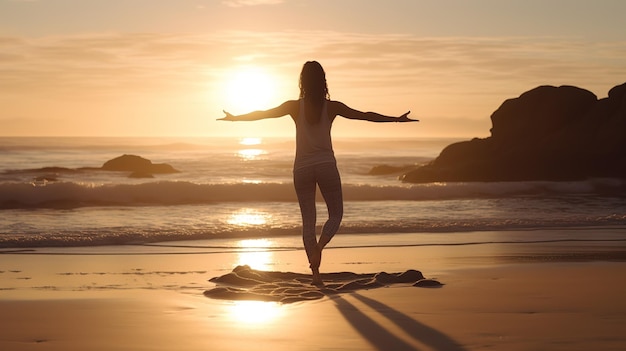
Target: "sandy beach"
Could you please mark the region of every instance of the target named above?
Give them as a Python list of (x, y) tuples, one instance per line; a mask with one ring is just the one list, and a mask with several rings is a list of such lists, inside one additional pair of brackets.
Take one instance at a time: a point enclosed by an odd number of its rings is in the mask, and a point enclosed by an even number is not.
[[(239, 265), (248, 264), (254, 269), (269, 272), (308, 273), (302, 250), (271, 251), (259, 250), (236, 253), (208, 253), (140, 246), (88, 248), (38, 249), (23, 251), (4, 249), (0, 257), (0, 350), (415, 350), (623, 350), (626, 346), (626, 282), (623, 278), (626, 267), (626, 241), (620, 239), (625, 229), (609, 229), (614, 239), (593, 241), (558, 240), (538, 242), (503, 242), (471, 245), (444, 245), (397, 247), (330, 248), (324, 252), (323, 272), (362, 274), (418, 270), (427, 278), (443, 283), (441, 287), (418, 287), (404, 283), (326, 294), (320, 298), (289, 303), (218, 299), (206, 297), (205, 292), (218, 286), (209, 279), (226, 275)], [(497, 236), (504, 239), (516, 237), (519, 233), (498, 232)], [(560, 237), (546, 230), (544, 237)]]

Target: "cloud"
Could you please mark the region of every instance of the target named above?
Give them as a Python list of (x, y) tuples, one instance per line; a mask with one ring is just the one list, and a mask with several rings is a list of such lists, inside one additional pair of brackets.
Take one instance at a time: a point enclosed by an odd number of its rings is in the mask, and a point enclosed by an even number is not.
[[(220, 112), (223, 84), (232, 70), (243, 65), (258, 65), (284, 78), (286, 98), (297, 98), (297, 76), (303, 63), (308, 60), (319, 60), (326, 69), (331, 96), (359, 108), (396, 113), (411, 109), (416, 118), (423, 119), (419, 131), (425, 135), (454, 131), (458, 129), (488, 132), (490, 114), (505, 100), (540, 85), (575, 85), (588, 89), (602, 97), (626, 75), (626, 42), (601, 42), (545, 37), (473, 38), (461, 37), (431, 38), (408, 35), (378, 35), (325, 31), (260, 32), (232, 31), (199, 35), (158, 33), (109, 33), (40, 37), (0, 35), (0, 105), (4, 107), (0, 117), (17, 116), (21, 118), (1, 121), (3, 126), (10, 125), (15, 134), (26, 135), (25, 129), (40, 125), (43, 134), (67, 135), (69, 128), (76, 128), (75, 134), (91, 134), (97, 122), (102, 133), (142, 134), (148, 124), (153, 134), (197, 132), (197, 120), (204, 120), (208, 109)], [(172, 115), (181, 117), (174, 126), (171, 122)]]
[[(47, 91), (61, 91), (79, 93), (86, 87), (92, 92), (101, 92), (136, 86), (147, 86), (151, 84), (177, 84), (193, 71), (195, 65), (217, 48), (208, 40), (199, 42), (187, 37), (155, 34), (100, 34), (93, 35), (40, 38), (0, 38), (0, 71), (3, 75), (4, 84), (0, 84), (0, 90), (9, 93)], [(171, 78), (168, 83), (167, 76)]]
[(47, 94), (104, 96), (122, 93), (127, 95), (148, 94), (158, 91), (191, 91), (199, 89), (202, 84), (219, 84), (227, 68), (240, 64), (258, 64), (278, 72), (289, 72), (294, 82), (303, 62), (313, 59), (322, 62), (328, 74), (331, 93), (350, 94), (372, 101), (399, 101), (411, 98), (426, 103), (434, 97), (466, 103), (470, 112), (480, 96), (491, 96), (494, 104), (541, 84), (561, 85), (566, 84), (578, 85), (604, 97), (609, 88), (622, 82), (616, 80), (626, 76), (626, 63), (619, 58), (626, 57), (626, 42), (590, 42), (582, 40), (564, 40), (557, 38), (467, 38), (461, 37), (429, 38), (407, 35), (377, 35), (317, 31), (267, 32), (222, 32), (204, 35), (148, 33), (108, 33), (34, 38), (11, 36), (0, 37), (0, 94), (6, 96)]

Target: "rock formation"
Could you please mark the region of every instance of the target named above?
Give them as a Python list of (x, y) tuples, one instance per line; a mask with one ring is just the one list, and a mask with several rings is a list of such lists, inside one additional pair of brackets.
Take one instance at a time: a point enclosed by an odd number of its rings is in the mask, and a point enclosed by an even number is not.
[(125, 171), (132, 172), (129, 176), (133, 178), (146, 178), (153, 177), (153, 174), (160, 174), (177, 173), (178, 171), (168, 164), (153, 164), (150, 160), (134, 155), (129, 155), (125, 154), (123, 155), (105, 162), (101, 168), (102, 170), (113, 171)]
[(421, 183), (447, 181), (509, 181), (542, 180), (561, 181), (603, 177), (626, 178), (626, 83), (611, 89), (607, 98), (599, 99), (589, 91), (571, 86), (541, 86), (524, 93), (517, 98), (507, 100), (491, 115), (492, 125), (491, 136), (483, 139), (478, 138), (449, 145), (432, 162), (404, 174), (401, 178), (404, 182)]

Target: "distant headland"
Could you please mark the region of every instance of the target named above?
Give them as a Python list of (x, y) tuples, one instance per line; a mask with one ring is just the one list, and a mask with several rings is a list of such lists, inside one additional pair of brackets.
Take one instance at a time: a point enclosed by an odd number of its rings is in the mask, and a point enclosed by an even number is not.
[(606, 98), (599, 99), (590, 91), (572, 86), (540, 86), (524, 93), (516, 98), (506, 100), (491, 116), (492, 123), (491, 136), (452, 144), (443, 149), (439, 156), (429, 163), (406, 172), (399, 178), (405, 182), (416, 183), (470, 181), (527, 181), (538, 180), (559, 181), (582, 180), (592, 178), (626, 178), (626, 83), (611, 88)]

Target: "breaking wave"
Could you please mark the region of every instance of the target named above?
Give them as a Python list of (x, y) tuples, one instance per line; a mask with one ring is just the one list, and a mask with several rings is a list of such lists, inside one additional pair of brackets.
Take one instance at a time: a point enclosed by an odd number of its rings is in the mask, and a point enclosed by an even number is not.
[[(43, 184), (11, 182), (0, 183), (0, 208), (72, 208), (92, 206), (142, 206), (161, 205), (206, 204), (225, 202), (293, 202), (297, 199), (291, 183), (257, 183), (201, 184), (185, 181), (157, 181), (133, 184), (107, 184), (101, 185), (67, 182), (52, 182)], [(347, 184), (343, 186), (345, 201), (415, 201), (492, 198), (524, 196), (547, 196), (580, 195), (626, 197), (626, 182), (618, 179), (593, 179), (593, 180), (569, 182), (505, 182), (439, 183), (384, 186)]]

